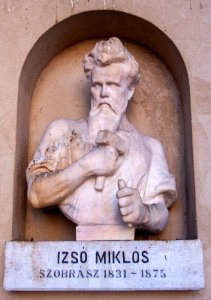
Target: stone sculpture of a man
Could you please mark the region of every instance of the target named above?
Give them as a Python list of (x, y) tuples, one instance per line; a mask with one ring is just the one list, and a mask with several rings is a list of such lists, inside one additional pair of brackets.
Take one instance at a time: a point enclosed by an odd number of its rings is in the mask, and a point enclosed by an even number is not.
[(65, 216), (77, 224), (77, 240), (123, 240), (134, 239), (134, 229), (137, 228), (154, 232), (159, 232), (164, 228), (168, 220), (168, 207), (175, 201), (175, 179), (169, 172), (162, 145), (156, 140), (139, 133), (128, 120), (125, 113), (128, 104), (140, 79), (139, 65), (131, 54), (126, 49), (118, 38), (112, 38), (107, 41), (98, 42), (90, 53), (86, 54), (83, 62), (84, 70), (91, 87), (91, 109), (87, 119), (73, 120), (62, 119), (53, 121), (46, 130), (38, 148), (27, 170), (28, 198), (32, 205), (36, 208), (58, 205)]

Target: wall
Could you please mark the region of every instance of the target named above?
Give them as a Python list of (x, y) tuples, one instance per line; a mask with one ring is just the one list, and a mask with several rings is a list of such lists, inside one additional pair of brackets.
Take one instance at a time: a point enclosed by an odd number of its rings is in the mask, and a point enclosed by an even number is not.
[[(209, 254), (210, 250), (210, 233), (211, 222), (209, 216), (211, 209), (209, 198), (209, 185), (211, 177), (211, 171), (210, 167), (211, 161), (211, 135), (209, 130), (211, 121), (211, 105), (208, 98), (211, 92), (210, 82), (211, 78), (211, 69), (209, 68), (211, 40), (209, 36), (211, 9), (211, 3), (207, 1), (192, 1), (164, 0), (156, 2), (152, 0), (140, 1), (117, 1), (96, 1), (92, 0), (86, 1), (81, 0), (77, 1), (24, 1), (0, 1), (1, 42), (0, 46), (1, 68), (0, 72), (1, 104), (0, 114), (1, 142), (0, 157), (1, 171), (0, 195), (2, 205), (0, 223), (1, 276), (1, 282), (3, 278), (3, 263), (4, 241), (13, 239), (14, 227), (19, 224), (12, 224), (13, 216), (13, 197), (15, 162), (16, 130), (19, 80), (22, 68), (28, 54), (33, 46), (40, 36), (55, 24), (71, 16), (85, 11), (100, 10), (108, 10), (126, 12), (140, 17), (153, 24), (162, 31), (172, 40), (179, 50), (185, 63), (189, 77), (192, 121), (193, 144), (197, 222), (198, 236), (202, 241), (204, 247), (205, 273), (206, 283), (210, 282), (211, 270)], [(63, 298), (90, 299), (94, 296), (104, 298), (108, 297), (112, 299), (117, 298), (125, 299), (129, 298), (137, 299), (141, 297), (145, 299), (171, 299), (174, 295), (174, 299), (209, 299), (211, 295), (211, 288), (206, 284), (206, 288), (198, 292), (175, 292), (139, 293), (100, 293), (62, 293)], [(39, 293), (7, 293), (1, 290), (0, 299), (23, 299), (24, 295), (29, 299), (38, 299)], [(42, 299), (58, 299), (58, 293), (42, 293)]]

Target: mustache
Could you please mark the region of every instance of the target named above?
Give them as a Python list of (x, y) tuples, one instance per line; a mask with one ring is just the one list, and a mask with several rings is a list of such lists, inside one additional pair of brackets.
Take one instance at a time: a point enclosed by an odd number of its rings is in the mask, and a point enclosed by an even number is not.
[(110, 101), (108, 101), (104, 99), (100, 100), (102, 101), (94, 102), (96, 103), (92, 106), (91, 110), (94, 111), (96, 111), (100, 109), (101, 106), (106, 105), (115, 115), (119, 115), (119, 109)]

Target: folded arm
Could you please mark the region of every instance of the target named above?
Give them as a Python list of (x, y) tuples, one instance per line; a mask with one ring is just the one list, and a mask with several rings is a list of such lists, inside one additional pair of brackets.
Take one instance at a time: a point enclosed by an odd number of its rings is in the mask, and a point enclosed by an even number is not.
[(114, 148), (110, 146), (106, 146), (104, 147), (95, 147), (79, 159), (62, 170), (52, 171), (49, 170), (42, 164), (35, 165), (28, 168), (27, 172), (28, 190), (28, 198), (34, 207), (38, 208), (60, 204), (64, 200), (68, 197), (82, 184), (89, 178), (92, 176), (109, 176), (114, 171), (118, 154)]

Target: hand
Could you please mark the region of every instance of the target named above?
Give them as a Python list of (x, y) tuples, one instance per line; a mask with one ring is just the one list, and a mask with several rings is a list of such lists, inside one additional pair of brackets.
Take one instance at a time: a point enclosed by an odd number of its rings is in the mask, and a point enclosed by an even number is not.
[(148, 223), (149, 218), (148, 213), (148, 211), (145, 205), (143, 204), (138, 190), (133, 188), (128, 187), (123, 179), (118, 180), (118, 187), (119, 191), (117, 192), (117, 196), (122, 217), (123, 221), (130, 227)]
[(111, 175), (114, 171), (116, 166), (116, 162), (118, 157), (118, 153), (113, 147), (109, 146), (98, 146), (100, 147), (95, 147), (83, 157), (83, 166), (91, 173), (92, 177), (93, 175), (98, 176), (107, 176)]

